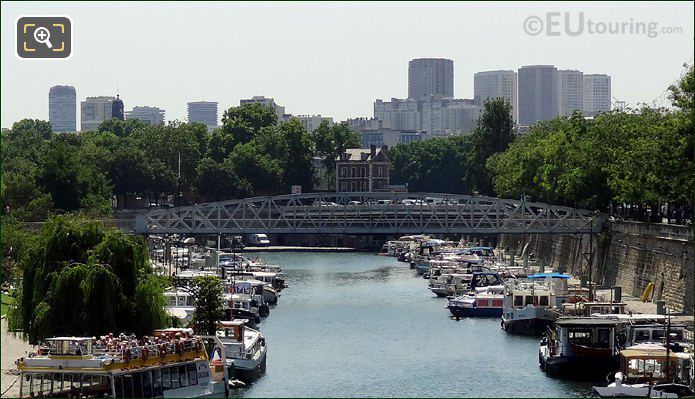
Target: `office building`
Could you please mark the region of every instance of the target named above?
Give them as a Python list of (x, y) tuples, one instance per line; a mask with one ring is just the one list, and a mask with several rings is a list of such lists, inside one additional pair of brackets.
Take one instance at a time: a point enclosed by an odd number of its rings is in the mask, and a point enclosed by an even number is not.
[(573, 70), (557, 70), (558, 110), (558, 115), (568, 117), (572, 115), (576, 111), (583, 111), (583, 74), (581, 71)]
[(449, 59), (429, 58), (411, 59), (408, 69), (408, 98), (418, 100), (425, 96), (431, 95), (447, 97), (454, 97), (453, 61)]
[(583, 115), (592, 117), (599, 113), (611, 111), (611, 77), (604, 74), (587, 74), (583, 76)]
[(76, 114), (77, 116), (77, 108), (76, 89), (72, 86), (57, 85), (49, 88), (49, 121), (51, 124), (53, 132), (59, 133), (62, 132), (75, 132), (77, 127)]
[(213, 130), (218, 124), (218, 102), (199, 101), (197, 102), (187, 102), (187, 119), (189, 123), (201, 123), (207, 126), (208, 130)]
[(518, 110), (519, 124), (528, 126), (534, 124), (539, 121), (552, 119), (558, 116), (557, 69), (551, 65), (534, 65), (532, 66), (524, 66), (518, 70)]
[(125, 118), (128, 120), (140, 120), (149, 125), (163, 125), (165, 121), (165, 110), (160, 109), (156, 107), (144, 106), (136, 106), (130, 111), (125, 111)]
[(96, 97), (88, 97), (83, 101), (81, 103), (81, 131), (86, 131), (95, 130), (103, 121), (111, 119), (113, 116), (113, 102), (116, 98), (112, 96), (98, 96)]
[(517, 72), (510, 70), (497, 70), (480, 72), (474, 74), (474, 98), (475, 104), (482, 108), (489, 99), (504, 98), (508, 101), (512, 109), (513, 118), (516, 122), (518, 120), (517, 103)]
[(273, 98), (267, 98), (263, 96), (255, 96), (250, 99), (241, 99), (240, 102), (241, 107), (247, 104), (257, 103), (272, 108), (275, 112), (279, 123), (280, 122), (289, 119), (289, 115), (285, 114), (285, 107), (279, 105), (275, 102)]

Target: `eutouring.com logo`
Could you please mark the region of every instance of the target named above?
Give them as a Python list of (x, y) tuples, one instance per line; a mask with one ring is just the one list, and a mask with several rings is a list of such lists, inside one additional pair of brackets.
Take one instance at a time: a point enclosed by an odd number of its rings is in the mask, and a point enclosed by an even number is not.
[(549, 12), (543, 15), (533, 15), (526, 18), (523, 23), (523, 29), (528, 35), (535, 36), (543, 35), (548, 36), (556, 36), (607, 35), (626, 35), (645, 36), (649, 38), (655, 38), (662, 35), (683, 34), (683, 28), (679, 26), (660, 26), (658, 22), (650, 21), (636, 21), (632, 18), (618, 21), (600, 21), (585, 17), (584, 12), (573, 13), (569, 12)]

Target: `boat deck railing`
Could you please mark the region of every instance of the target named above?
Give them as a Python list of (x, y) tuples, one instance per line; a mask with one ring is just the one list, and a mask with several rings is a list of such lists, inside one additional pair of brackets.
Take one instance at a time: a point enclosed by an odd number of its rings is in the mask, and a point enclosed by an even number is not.
[(154, 357), (158, 356), (163, 357), (172, 354), (197, 351), (202, 350), (202, 342), (196, 339), (181, 340), (177, 343), (171, 342), (166, 342), (157, 344), (139, 345), (140, 346), (112, 349), (108, 348), (104, 345), (94, 345), (93, 350), (94, 356), (107, 356), (111, 357), (116, 361), (124, 361), (128, 359), (144, 358), (143, 353), (147, 353), (147, 357)]

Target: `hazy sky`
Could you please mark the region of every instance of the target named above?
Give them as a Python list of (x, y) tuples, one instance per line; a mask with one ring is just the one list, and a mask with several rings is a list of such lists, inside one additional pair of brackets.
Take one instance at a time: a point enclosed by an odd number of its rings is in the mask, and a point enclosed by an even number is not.
[[(342, 120), (349, 117), (372, 116), (373, 99), (407, 96), (407, 62), (414, 57), (440, 57), (454, 59), (455, 97), (472, 98), (474, 72), (497, 69), (515, 69), (528, 64), (553, 64), (562, 69), (578, 69), (587, 73), (605, 73), (612, 76), (613, 96), (632, 104), (656, 101), (666, 106), (664, 91), (683, 71), (682, 65), (693, 61), (693, 2), (585, 3), (413, 3), (238, 3), (170, 2), (164, 3), (2, 2), (1, 69), (1, 125), (6, 128), (23, 117), (48, 119), (48, 89), (57, 83), (76, 86), (78, 101), (88, 96), (115, 95), (117, 87), (127, 110), (137, 105), (157, 106), (166, 110), (166, 120), (185, 120), (187, 101), (219, 101), (220, 111), (256, 94), (272, 97), (291, 114), (320, 114)], [(64, 61), (22, 61), (15, 56), (15, 21), (19, 15), (66, 15), (72, 18), (74, 38), (72, 59)], [(596, 33), (603, 25), (619, 23), (657, 23), (657, 37), (627, 32), (618, 34)], [(548, 36), (545, 30), (533, 37), (523, 29), (538, 29), (536, 16), (547, 26), (548, 11), (561, 13), (550, 33), (559, 31), (560, 36)], [(576, 37), (564, 31), (564, 13), (568, 13), (570, 31), (575, 31), (583, 12), (584, 32)], [(682, 33), (659, 33), (662, 28), (680, 27)], [(590, 21), (595, 29), (589, 34)]]

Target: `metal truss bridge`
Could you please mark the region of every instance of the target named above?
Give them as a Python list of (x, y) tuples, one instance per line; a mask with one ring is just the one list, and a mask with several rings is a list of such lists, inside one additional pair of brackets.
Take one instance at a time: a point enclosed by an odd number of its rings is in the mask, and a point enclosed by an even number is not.
[(523, 201), (477, 196), (430, 193), (363, 192), (359, 193), (319, 193), (257, 197), (199, 204), (192, 206), (156, 209), (136, 215), (135, 232), (139, 234), (186, 234), (306, 233), (313, 234), (402, 234), (439, 233), (462, 234), (541, 233), (571, 234), (599, 232), (605, 218), (601, 213), (585, 210)]

